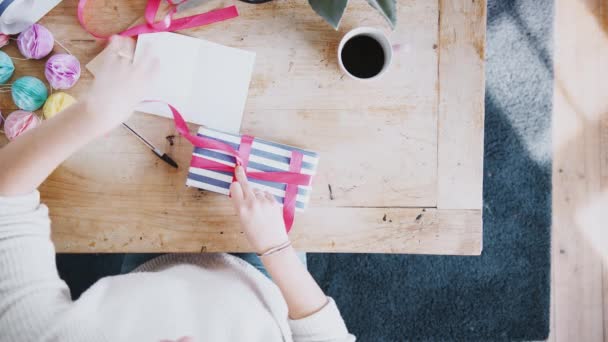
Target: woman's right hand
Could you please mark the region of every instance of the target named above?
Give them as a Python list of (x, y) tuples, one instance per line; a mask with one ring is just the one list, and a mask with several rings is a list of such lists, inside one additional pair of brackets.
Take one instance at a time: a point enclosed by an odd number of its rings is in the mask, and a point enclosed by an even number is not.
[(106, 131), (119, 125), (130, 117), (137, 104), (144, 100), (144, 96), (149, 93), (150, 86), (154, 83), (157, 76), (158, 60), (144, 53), (140, 54), (138, 60), (134, 63), (135, 42), (132, 38), (113, 36), (104, 51), (99, 55), (95, 72), (95, 78), (88, 94), (84, 101), (87, 106), (87, 111), (90, 120), (101, 127)]
[(257, 253), (260, 254), (272, 248), (285, 243), (288, 239), (282, 215), (282, 208), (274, 197), (267, 192), (263, 192), (257, 189), (252, 189), (241, 166), (237, 166), (235, 172), (237, 181), (233, 182), (230, 188), (231, 200), (240, 219), (241, 225), (250, 243)]

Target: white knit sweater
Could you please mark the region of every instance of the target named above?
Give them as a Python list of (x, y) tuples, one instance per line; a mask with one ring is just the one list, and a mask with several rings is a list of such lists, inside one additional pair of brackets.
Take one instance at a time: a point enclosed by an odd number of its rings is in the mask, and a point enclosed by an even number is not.
[(176, 339), (189, 335), (197, 341), (354, 341), (355, 337), (349, 334), (333, 300), (317, 313), (299, 320), (288, 320), (287, 306), (277, 287), (256, 269), (238, 258), (225, 254), (197, 255), (168, 255), (152, 260), (130, 274), (104, 278), (91, 287), (76, 301), (71, 301), (68, 287), (57, 275), (54, 247), (50, 239), (50, 221), (47, 207), (40, 204), (39, 193), (35, 192), (29, 195), (0, 199), (0, 341), (146, 341), (157, 342), (163, 339)]

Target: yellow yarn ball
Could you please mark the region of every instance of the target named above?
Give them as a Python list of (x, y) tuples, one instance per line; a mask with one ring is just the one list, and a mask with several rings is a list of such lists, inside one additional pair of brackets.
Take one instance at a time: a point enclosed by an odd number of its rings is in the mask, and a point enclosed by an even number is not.
[(77, 101), (73, 97), (63, 92), (57, 92), (48, 97), (44, 105), (43, 110), (43, 114), (46, 119), (50, 119), (51, 118), (64, 109), (75, 103)]

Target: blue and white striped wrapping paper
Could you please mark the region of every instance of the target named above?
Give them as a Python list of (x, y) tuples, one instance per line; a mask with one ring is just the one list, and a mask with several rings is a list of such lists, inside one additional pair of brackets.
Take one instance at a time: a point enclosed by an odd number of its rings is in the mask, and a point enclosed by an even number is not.
[[(315, 175), (319, 159), (318, 154), (314, 152), (304, 150), (290, 146), (254, 138), (251, 149), (247, 171), (252, 172), (261, 171), (268, 172), (289, 171), (291, 151), (300, 151), (303, 155), (301, 174)], [(214, 171), (190, 166), (186, 185), (227, 195), (229, 194), (229, 188), (233, 178), (233, 174), (228, 172)], [(238, 150), (241, 136), (210, 129), (202, 126), (196, 135), (225, 143)], [(284, 200), (286, 184), (253, 179), (249, 179), (251, 186), (270, 193), (282, 204)], [(235, 158), (220, 151), (194, 147), (193, 155), (231, 166), (235, 166)], [(301, 211), (307, 207), (311, 194), (312, 188), (310, 184), (306, 186), (298, 186), (298, 194), (296, 200), (296, 211)]]

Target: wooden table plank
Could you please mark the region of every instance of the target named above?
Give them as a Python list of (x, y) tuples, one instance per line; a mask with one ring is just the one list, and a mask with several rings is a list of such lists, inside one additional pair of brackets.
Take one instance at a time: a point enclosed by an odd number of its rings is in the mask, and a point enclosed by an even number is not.
[[(71, 205), (71, 201), (58, 200), (47, 201), (54, 211), (53, 224), (76, 227), (69, 231), (57, 231), (52, 235), (57, 249), (66, 252), (227, 252), (241, 252), (250, 250), (249, 244), (240, 230), (238, 221), (229, 205), (211, 208), (172, 202), (161, 213), (146, 206), (112, 200), (108, 202), (114, 214), (100, 222), (99, 215), (106, 215), (107, 211), (101, 208), (77, 208), (79, 214), (78, 218), (71, 217), (74, 208), (63, 206)], [(479, 211), (406, 208), (310, 208), (306, 215), (301, 215), (290, 234), (296, 248), (313, 252), (351, 252), (390, 253), (478, 255), (481, 251), (481, 223)], [(195, 211), (203, 213), (206, 219), (202, 221), (195, 215), (191, 215)], [(171, 213), (180, 213), (181, 219), (169, 218)], [(154, 217), (152, 226), (143, 217)], [(201, 193), (200, 197), (209, 196), (220, 196)]]
[[(371, 82), (357, 82), (343, 76), (337, 65), (337, 47), (342, 34), (362, 24), (386, 28), (382, 18), (371, 10), (365, 2), (351, 2), (338, 32), (333, 31), (302, 2), (291, 8), (276, 1), (276, 16), (260, 18), (244, 10), (239, 20), (239, 32), (247, 35), (243, 42), (219, 37), (219, 42), (233, 46), (237, 44), (248, 50), (256, 51), (257, 55), (252, 87), (246, 107), (242, 131), (258, 136), (319, 151), (321, 158), (318, 175), (314, 180), (314, 206), (436, 206), (436, 86), (437, 54), (433, 47), (437, 42), (437, 6), (435, 2), (409, 1), (401, 3), (399, 10), (400, 23), (394, 32), (386, 31), (394, 44), (403, 47), (395, 53), (392, 68), (382, 79)], [(214, 27), (208, 37), (221, 36), (220, 29)], [(329, 185), (333, 188), (332, 200), (329, 195)], [(268, 40), (275, 44), (264, 44)]]
[(608, 89), (604, 81), (604, 67), (608, 53), (608, 41), (601, 17), (601, 0), (557, 0), (556, 6), (554, 82), (553, 133), (553, 188), (552, 263), (555, 316), (554, 330), (550, 338), (556, 341), (606, 341), (604, 316), (606, 312), (603, 301), (605, 291), (603, 284), (606, 280), (603, 275), (605, 261), (598, 252), (591, 225), (582, 225), (577, 217), (601, 191), (601, 152), (602, 146), (600, 119), (606, 108), (605, 94)]
[(485, 54), (486, 6), (485, 1), (462, 1), (440, 0), (440, 22), (439, 83), (440, 89), (438, 127), (438, 189), (437, 207), (443, 209), (482, 209), (482, 200), (484, 133), (484, 112), (485, 76), (484, 62)]
[[(604, 197), (608, 192), (608, 111), (602, 110), (599, 118), (600, 134), (600, 153), (599, 157), (600, 179), (600, 190)], [(603, 304), (603, 337), (605, 341), (608, 336), (608, 263), (605, 252), (602, 262), (602, 294), (601, 296)], [(605, 63), (605, 59), (608, 55), (608, 38), (602, 43), (602, 48), (594, 52), (597, 54), (599, 62), (597, 70), (600, 70), (596, 75), (596, 81), (604, 86), (600, 87), (602, 103), (605, 105), (607, 99), (603, 96), (606, 88), (603, 76), (608, 69)], [(605, 34), (608, 27), (608, 0), (599, 0), (599, 11), (595, 13), (601, 28), (603, 28)]]

